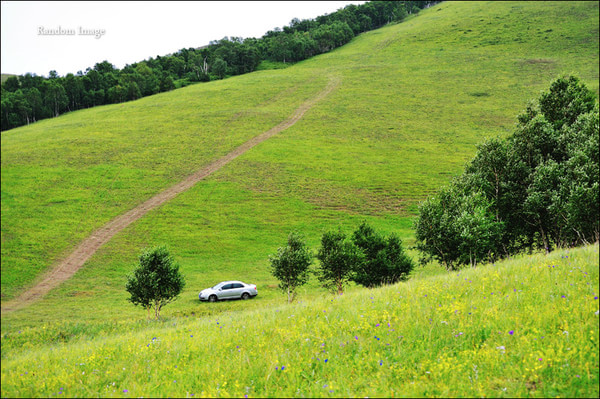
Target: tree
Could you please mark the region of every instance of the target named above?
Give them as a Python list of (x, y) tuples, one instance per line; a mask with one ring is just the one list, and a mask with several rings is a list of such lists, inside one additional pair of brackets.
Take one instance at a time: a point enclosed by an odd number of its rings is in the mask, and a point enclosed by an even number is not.
[(295, 233), (290, 233), (286, 247), (279, 247), (276, 256), (270, 256), (271, 270), (272, 275), (279, 280), (279, 288), (287, 294), (289, 304), (296, 298), (296, 289), (307, 283), (309, 276), (309, 268), (313, 259), (313, 255), (299, 234)]
[(217, 58), (214, 62), (212, 66), (212, 70), (217, 77), (221, 79), (225, 77), (227, 70), (227, 62), (220, 58)]
[(503, 223), (496, 220), (491, 204), (480, 192), (465, 192), (461, 181), (457, 178), (449, 187), (445, 188), (435, 197), (429, 198), (419, 205), (419, 216), (414, 225), (417, 242), (417, 247), (423, 254), (422, 263), (434, 259), (440, 262), (449, 270), (455, 270), (462, 265), (469, 264), (473, 266), (482, 261), (495, 259), (499, 250), (499, 246), (503, 232)]
[(427, 259), (434, 258), (450, 269), (527, 250), (542, 248), (548, 252), (557, 247), (566, 247), (598, 241), (600, 235), (599, 190), (600, 186), (598, 104), (594, 93), (574, 76), (565, 76), (554, 81), (547, 92), (542, 93), (539, 99), (530, 103), (524, 112), (517, 117), (518, 123), (513, 134), (504, 141), (490, 140), (479, 147), (477, 155), (467, 166), (463, 174), (435, 197), (428, 199), (419, 206), (419, 218), (415, 222), (417, 245)]
[(173, 80), (172, 77), (165, 73), (161, 78), (159, 86), (159, 90), (160, 92), (164, 92), (169, 91), (175, 89), (175, 85)]
[(317, 271), (318, 278), (325, 288), (342, 295), (344, 286), (350, 281), (355, 265), (361, 261), (361, 255), (357, 247), (351, 241), (347, 240), (346, 235), (340, 231), (324, 233), (321, 240), (321, 246), (316, 257), (320, 260), (320, 265)]
[(160, 246), (153, 249), (145, 249), (139, 257), (139, 264), (132, 274), (127, 276), (126, 290), (130, 293), (131, 297), (127, 299), (135, 305), (139, 305), (147, 309), (149, 318), (151, 308), (154, 307), (155, 313), (155, 318), (158, 320), (162, 307), (176, 299), (186, 284), (183, 277), (179, 271), (179, 266), (172, 257), (165, 246)]
[(352, 239), (354, 243), (362, 252), (362, 261), (356, 264), (352, 278), (355, 282), (366, 287), (371, 287), (380, 286), (384, 284), (390, 284), (407, 279), (410, 272), (414, 266), (412, 261), (404, 252), (401, 241), (394, 233), (386, 238), (379, 234), (364, 221), (353, 234)]
[(45, 81), (45, 104), (51, 111), (54, 117), (58, 116), (64, 108), (68, 103), (68, 99), (64, 88), (57, 80), (59, 79), (53, 79)]

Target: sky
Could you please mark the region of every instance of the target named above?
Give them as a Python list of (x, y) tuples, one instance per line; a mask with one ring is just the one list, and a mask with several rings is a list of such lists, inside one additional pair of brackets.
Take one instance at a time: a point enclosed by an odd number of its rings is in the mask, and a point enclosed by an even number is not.
[(107, 60), (120, 69), (129, 64), (153, 57), (167, 55), (183, 48), (200, 47), (225, 37), (260, 38), (269, 30), (288, 25), (293, 18), (308, 19), (333, 12), (349, 4), (361, 4), (365, 1), (207, 1), (191, 2), (187, 1), (109, 2), (70, 2), (1, 1), (1, 72), (22, 75), (28, 72), (47, 77), (50, 70), (55, 70), (62, 76), (92, 67), (99, 62)]

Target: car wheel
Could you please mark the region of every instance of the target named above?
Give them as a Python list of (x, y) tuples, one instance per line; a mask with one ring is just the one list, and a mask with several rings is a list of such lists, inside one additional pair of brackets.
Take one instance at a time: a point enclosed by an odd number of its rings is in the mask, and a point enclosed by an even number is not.
[(249, 299), (249, 294), (247, 293), (243, 293), (241, 297), (242, 300), (246, 300)]
[(212, 302), (216, 302), (217, 300), (218, 299), (216, 295), (212, 295), (209, 297), (209, 301)]

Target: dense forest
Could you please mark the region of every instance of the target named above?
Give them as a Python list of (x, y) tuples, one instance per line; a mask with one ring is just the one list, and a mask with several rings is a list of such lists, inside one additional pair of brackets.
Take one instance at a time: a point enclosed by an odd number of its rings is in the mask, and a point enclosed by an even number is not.
[(54, 71), (50, 71), (48, 78), (29, 73), (19, 76), (11, 76), (1, 86), (1, 130), (6, 130), (71, 111), (100, 105), (124, 102), (185, 86), (197, 82), (205, 82), (255, 71), (260, 63), (294, 63), (331, 50), (345, 44), (362, 32), (375, 29), (389, 23), (402, 21), (406, 16), (437, 3), (437, 1), (374, 1), (359, 5), (349, 5), (333, 13), (306, 20), (293, 19), (289, 25), (269, 31), (259, 39), (251, 38), (226, 37), (199, 48), (182, 49), (173, 54), (151, 58), (118, 69), (108, 61), (97, 63), (94, 67), (61, 77)]

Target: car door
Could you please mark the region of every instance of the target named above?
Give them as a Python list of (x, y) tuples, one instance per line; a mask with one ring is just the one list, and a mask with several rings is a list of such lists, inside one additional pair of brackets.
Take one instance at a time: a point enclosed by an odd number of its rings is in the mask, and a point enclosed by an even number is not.
[(244, 287), (244, 285), (240, 283), (233, 283), (233, 286), (231, 290), (231, 297), (236, 298), (240, 298), (242, 294)]
[(225, 284), (225, 285), (221, 287), (221, 290), (218, 295), (219, 299), (227, 299), (231, 297), (232, 293), (232, 288), (233, 284), (229, 283), (231, 284)]

